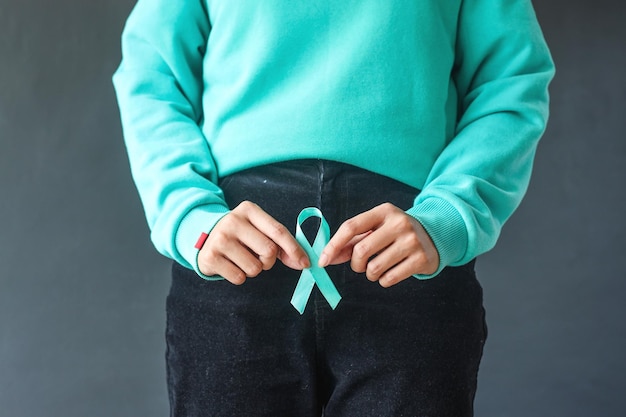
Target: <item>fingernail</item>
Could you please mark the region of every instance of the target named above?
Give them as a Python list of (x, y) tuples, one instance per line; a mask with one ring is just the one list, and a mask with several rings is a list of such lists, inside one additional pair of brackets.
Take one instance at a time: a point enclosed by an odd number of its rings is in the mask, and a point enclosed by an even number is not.
[(319, 259), (318, 264), (321, 267), (325, 267), (327, 264), (328, 260), (328, 256), (324, 253), (322, 253)]

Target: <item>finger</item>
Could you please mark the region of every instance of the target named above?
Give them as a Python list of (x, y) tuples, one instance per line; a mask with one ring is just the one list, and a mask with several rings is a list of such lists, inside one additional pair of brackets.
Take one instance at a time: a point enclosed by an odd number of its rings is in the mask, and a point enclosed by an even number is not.
[[(200, 250), (198, 257), (198, 263), (200, 271), (208, 275), (228, 273), (236, 283), (243, 282), (239, 276), (239, 271), (244, 275), (243, 279), (256, 276), (263, 270), (263, 264), (257, 255), (249, 250), (247, 244), (241, 240), (255, 242), (264, 239), (268, 240), (264, 235), (253, 227), (245, 218), (241, 218), (235, 215), (227, 215), (213, 230)], [(225, 259), (238, 270), (233, 272), (231, 265), (225, 263)], [(226, 267), (226, 273), (222, 268)]]
[(239, 241), (251, 251), (257, 258), (260, 262), (263, 270), (270, 270), (274, 264), (279, 252), (279, 246), (275, 243), (263, 233), (256, 229), (253, 225), (249, 225), (244, 232), (240, 234), (241, 236)]
[(379, 213), (379, 211), (374, 208), (345, 221), (339, 228), (335, 234), (330, 240), (322, 252), (318, 265), (323, 267), (331, 263), (336, 263), (338, 255), (342, 253), (352, 239), (356, 236), (375, 230), (382, 222), (383, 218)]
[(336, 256), (330, 264), (340, 264), (349, 261), (352, 257), (352, 253), (354, 246), (371, 233), (369, 230), (368, 232), (358, 235), (352, 238)]
[(251, 224), (273, 241), (279, 247), (278, 256), (281, 261), (287, 266), (294, 269), (301, 269), (311, 266), (308, 257), (304, 251), (284, 225), (277, 221), (259, 207), (254, 205), (249, 208), (248, 218)]
[(244, 272), (245, 276), (250, 278), (255, 277), (263, 270), (263, 265), (259, 258), (254, 254), (245, 246), (240, 241), (234, 241), (225, 252), (225, 257), (237, 267)]
[(395, 234), (387, 228), (384, 227), (373, 232), (354, 246), (351, 259), (351, 268), (356, 272), (365, 272), (370, 258), (381, 253), (390, 245), (394, 242)]
[(369, 260), (366, 267), (366, 275), (367, 279), (374, 282), (378, 280), (388, 271), (408, 257), (409, 253), (406, 246), (401, 245), (396, 242), (383, 250), (384, 251), (379, 252), (377, 256)]
[[(219, 266), (223, 265), (225, 260), (227, 260), (244, 273), (244, 276), (253, 277), (259, 274), (262, 269), (262, 263), (252, 252), (237, 239), (218, 233), (208, 238), (207, 243), (200, 252), (199, 257), (199, 261), (209, 270), (217, 271)], [(241, 227), (241, 234), (261, 234), (248, 224)], [(235, 281), (240, 281), (236, 277)]]
[(378, 281), (381, 286), (387, 288), (392, 286), (410, 277), (417, 272), (415, 272), (416, 266), (419, 262), (414, 259), (406, 258), (392, 268), (388, 270), (382, 275)]
[[(352, 247), (344, 247), (340, 252), (336, 254), (332, 260), (325, 261), (329, 265), (335, 265), (344, 263), (350, 261), (352, 257)], [(321, 261), (319, 264), (321, 265)]]
[(211, 260), (212, 270), (200, 270), (206, 275), (210, 276), (214, 275), (218, 275), (235, 285), (239, 285), (243, 284), (246, 280), (246, 275), (244, 271), (243, 271), (230, 261), (222, 256), (218, 256)]

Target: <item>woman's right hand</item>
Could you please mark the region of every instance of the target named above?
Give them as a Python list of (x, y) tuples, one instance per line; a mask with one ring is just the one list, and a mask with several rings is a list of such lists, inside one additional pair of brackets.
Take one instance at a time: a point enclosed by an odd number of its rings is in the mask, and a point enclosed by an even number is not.
[(301, 270), (310, 266), (310, 262), (305, 252), (284, 225), (274, 219), (257, 205), (248, 201), (244, 201), (221, 219), (217, 223), (208, 236), (201, 249), (198, 258), (198, 265), (201, 272), (207, 276), (218, 275), (223, 277), (230, 282), (237, 285), (243, 284), (247, 278), (255, 277), (264, 270), (269, 270), (275, 264), (276, 258), (292, 269)]

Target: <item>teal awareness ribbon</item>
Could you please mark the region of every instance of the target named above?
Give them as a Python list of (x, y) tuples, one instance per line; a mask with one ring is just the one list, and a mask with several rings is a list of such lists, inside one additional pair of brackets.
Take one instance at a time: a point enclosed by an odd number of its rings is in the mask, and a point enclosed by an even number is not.
[[(291, 299), (291, 303), (301, 315), (303, 313), (313, 288), (316, 283), (320, 291), (330, 305), (333, 310), (335, 309), (341, 299), (341, 297), (339, 293), (325, 269), (318, 266), (319, 255), (330, 239), (330, 229), (320, 210), (314, 207), (310, 207), (302, 210), (298, 216), (297, 221), (295, 238), (304, 250), (308, 256), (311, 264), (310, 268), (305, 268), (302, 272)], [(312, 247), (301, 229), (302, 224), (311, 217), (317, 217), (321, 220), (320, 225)]]

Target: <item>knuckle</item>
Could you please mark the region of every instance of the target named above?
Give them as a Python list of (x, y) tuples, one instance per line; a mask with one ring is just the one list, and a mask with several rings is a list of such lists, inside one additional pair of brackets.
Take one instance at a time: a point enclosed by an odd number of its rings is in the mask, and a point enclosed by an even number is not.
[(354, 219), (347, 219), (342, 226), (345, 232), (351, 235), (355, 234), (357, 227), (356, 223)]
[(413, 262), (411, 264), (413, 268), (411, 269), (416, 273), (425, 274), (429, 275), (435, 273), (439, 265), (431, 259), (428, 255), (423, 252), (419, 252), (414, 258)]
[(285, 236), (288, 233), (286, 227), (281, 224), (277, 222), (272, 224), (271, 228), (272, 232), (272, 234), (278, 238)]
[(244, 212), (248, 212), (254, 208), (255, 204), (250, 201), (246, 200), (240, 203), (239, 203), (235, 210)]
[(356, 261), (354, 258), (351, 261), (351, 268), (354, 272), (359, 273), (367, 272), (366, 271), (366, 266), (361, 262)]
[(268, 240), (265, 244), (262, 249), (262, 253), (258, 254), (260, 255), (267, 258), (276, 258), (278, 254), (278, 245), (274, 242), (270, 240)]
[(387, 288), (395, 284), (396, 283), (396, 279), (394, 275), (393, 274), (389, 274), (384, 277), (385, 278), (378, 281), (380, 285), (384, 288)]
[(198, 259), (199, 263), (201, 261), (207, 263), (214, 262), (215, 260), (218, 256), (217, 251), (215, 250), (213, 245), (209, 245), (207, 241), (198, 254)]
[(246, 279), (246, 276), (244, 272), (240, 270), (235, 272), (231, 275), (231, 276), (229, 281), (234, 284), (236, 285), (240, 285), (244, 283)]
[(369, 281), (374, 282), (376, 282), (380, 278), (368, 272), (366, 272), (366, 277)]
[(219, 226), (221, 227), (218, 230), (217, 226), (211, 231), (205, 243), (206, 244), (212, 244), (216, 242), (223, 242), (226, 238), (227, 240), (227, 235), (226, 230), (228, 230), (228, 228), (226, 227), (222, 227), (226, 225), (224, 224)]
[(263, 265), (259, 262), (254, 264), (249, 268), (249, 271), (248, 276), (251, 277), (255, 277), (259, 275), (263, 270)]
[(354, 246), (353, 250), (353, 254), (358, 258), (360, 258), (360, 259), (369, 257), (370, 251), (370, 245), (364, 242), (359, 242), (358, 244)]
[(417, 251), (415, 254), (415, 258), (414, 265), (420, 268), (427, 265), (428, 263), (428, 258), (426, 254), (422, 251)]
[(418, 236), (414, 233), (411, 233), (407, 235), (405, 244), (408, 248), (412, 248), (414, 250), (421, 247), (421, 242)]
[(397, 272), (399, 271), (390, 271), (384, 275), (380, 281), (382, 286), (386, 288), (390, 287), (398, 283), (403, 280), (407, 276), (402, 276)]
[(276, 258), (274, 257), (272, 258), (267, 258), (262, 261), (262, 269), (268, 271), (266, 270), (270, 270), (274, 265), (276, 261)]
[(394, 221), (394, 225), (397, 229), (402, 230), (412, 230), (413, 226), (411, 220), (408, 215), (400, 215), (402, 216), (397, 216)]
[(214, 251), (210, 250), (212, 251), (207, 251), (203, 256), (204, 261), (209, 265), (213, 265), (217, 263), (220, 257), (218, 253)]
[(382, 270), (382, 265), (378, 262), (372, 261), (368, 263), (367, 268), (367, 274), (377, 278), (380, 277)]
[(217, 231), (209, 243), (210, 252), (214, 252), (216, 251), (212, 248), (219, 247), (225, 247), (229, 241), (229, 237), (224, 232), (218, 231)]

